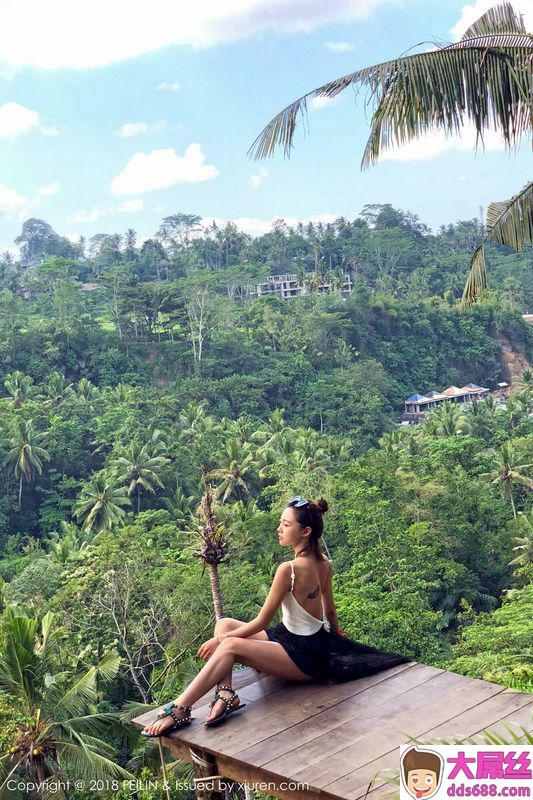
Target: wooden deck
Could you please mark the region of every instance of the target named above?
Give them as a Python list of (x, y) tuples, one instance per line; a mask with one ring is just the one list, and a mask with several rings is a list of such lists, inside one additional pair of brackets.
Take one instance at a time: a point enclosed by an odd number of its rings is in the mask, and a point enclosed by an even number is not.
[[(369, 677), (341, 684), (329, 685), (291, 683), (247, 669), (234, 672), (234, 687), (247, 706), (220, 726), (209, 730), (202, 725), (210, 697), (202, 698), (193, 708), (193, 724), (161, 739), (177, 758), (192, 761), (189, 748), (215, 758), (212, 772), (239, 781), (271, 784), (264, 791), (277, 797), (309, 800), (358, 799), (365, 795), (370, 780), (381, 768), (399, 769), (399, 744), (409, 741), (409, 736), (433, 739), (458, 734), (468, 736), (500, 723), (531, 727), (533, 696), (496, 685), (414, 662), (410, 662)], [(376, 800), (392, 787), (377, 781), (369, 795), (369, 800)], [(140, 729), (155, 716), (150, 711), (132, 721)], [(305, 788), (286, 787), (288, 781), (304, 784)]]

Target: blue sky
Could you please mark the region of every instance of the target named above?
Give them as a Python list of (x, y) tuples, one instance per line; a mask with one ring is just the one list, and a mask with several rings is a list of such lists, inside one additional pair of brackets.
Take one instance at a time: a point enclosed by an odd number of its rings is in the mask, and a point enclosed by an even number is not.
[(479, 215), (479, 207), (514, 194), (530, 177), (531, 149), (525, 144), (517, 154), (506, 155), (495, 136), (489, 137), (487, 151), (474, 154), (468, 132), (462, 142), (429, 137), (362, 173), (359, 166), (367, 134), (368, 113), (362, 97), (355, 101), (351, 90), (328, 106), (310, 110), (308, 137), (300, 131), (290, 161), (280, 155), (263, 162), (250, 161), (245, 152), (265, 123), (288, 102), (329, 79), (401, 53), (413, 45), (434, 37), (453, 40), (464, 26), (491, 5), (491, 1), (374, 0), (197, 0), (192, 10), (188, 1), (153, 0), (149, 3), (95, 0), (6, 0), (0, 7), (0, 155), (0, 249), (11, 248), (25, 218), (33, 215), (47, 220), (60, 234), (75, 237), (136, 229), (141, 239), (155, 233), (163, 216), (178, 212), (197, 213), (207, 221), (231, 219), (253, 234), (267, 230), (272, 219), (355, 217), (366, 203), (387, 203), (413, 211), (431, 226)]

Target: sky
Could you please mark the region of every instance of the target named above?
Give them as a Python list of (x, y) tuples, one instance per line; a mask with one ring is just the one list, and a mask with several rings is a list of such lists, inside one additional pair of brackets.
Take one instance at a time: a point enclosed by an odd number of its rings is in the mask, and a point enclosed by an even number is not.
[[(399, 55), (420, 42), (457, 40), (466, 26), (493, 4), (490, 0), (458, 0), (292, 0), (122, 0), (4, 0), (0, 5), (0, 250), (11, 249), (25, 219), (36, 216), (49, 222), (58, 233), (73, 239), (135, 228), (140, 240), (155, 234), (163, 217), (180, 212), (199, 214), (205, 222), (231, 220), (254, 236), (269, 230), (273, 219), (330, 221), (340, 216), (355, 218), (366, 203), (386, 203), (415, 213), (430, 227), (475, 217), (492, 201), (511, 197), (530, 179), (531, 149), (526, 142), (517, 153), (507, 154), (495, 133), (487, 136), (485, 151), (474, 152), (472, 131), (450, 140), (434, 134), (386, 155), (377, 165), (361, 172), (360, 163), (368, 132), (369, 107), (349, 89), (333, 102), (320, 102), (310, 109), (307, 134), (301, 127), (290, 160), (281, 154), (258, 163), (247, 156), (249, 146), (270, 118), (295, 98), (335, 77)], [(515, 7), (524, 11), (528, 30), (533, 30), (533, 4), (528, 0), (516, 0)]]

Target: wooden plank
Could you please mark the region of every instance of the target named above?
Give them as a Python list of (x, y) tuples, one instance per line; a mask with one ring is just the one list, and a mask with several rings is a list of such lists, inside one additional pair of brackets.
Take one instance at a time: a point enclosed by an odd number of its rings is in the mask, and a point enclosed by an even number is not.
[[(531, 696), (520, 693), (508, 694), (502, 691), (427, 732), (420, 738), (435, 740), (457, 734), (463, 737), (472, 736), (482, 728), (498, 722), (505, 713), (512, 710), (511, 716), (525, 705), (530, 704), (533, 700)], [(389, 768), (397, 769), (399, 765), (399, 751), (397, 747), (368, 762), (352, 772), (332, 782), (325, 787), (330, 793), (355, 800), (365, 793), (370, 780), (380, 770)], [(384, 782), (378, 779), (375, 785), (379, 786)], [(404, 737), (403, 741), (408, 742), (408, 738)]]
[(293, 749), (288, 755), (266, 765), (270, 769), (275, 769), (292, 778), (301, 779), (304, 772), (309, 781), (321, 788), (370, 760), (377, 754), (385, 752), (405, 741), (405, 733), (415, 736), (422, 735), (433, 727), (455, 716), (463, 710), (502, 690), (501, 686), (471, 679), (449, 671), (402, 694), (395, 700), (393, 710), (386, 703), (371, 710), (367, 716), (372, 725), (361, 734), (357, 719), (302, 748)]
[[(265, 703), (255, 706), (251, 710), (245, 725), (234, 731), (227, 741), (221, 742), (221, 750), (230, 754), (238, 755), (239, 759), (248, 763), (260, 765), (292, 745), (297, 734), (293, 732), (295, 726), (308, 723), (310, 732), (317, 723), (317, 719), (327, 712), (331, 715), (331, 720), (335, 720), (340, 714), (344, 720), (354, 716), (353, 708), (339, 710), (344, 701), (364, 693), (374, 686), (382, 686), (402, 675), (423, 669), (429, 673), (440, 672), (433, 668), (414, 664), (410, 665), (401, 664), (390, 670), (355, 681), (325, 686), (305, 684), (294, 684)], [(332, 721), (332, 727), (341, 723)], [(282, 732), (287, 732), (285, 738)]]
[[(328, 705), (328, 696), (304, 693), (300, 704), (296, 706), (286, 704), (280, 708), (274, 714), (265, 716), (261, 723), (261, 730), (255, 734), (255, 741), (252, 745), (242, 749), (251, 739), (239, 738), (238, 732), (228, 751), (237, 754), (240, 759), (260, 766), (293, 750), (295, 740), (303, 745), (353, 719), (358, 713), (357, 708), (369, 708), (412, 688), (427, 680), (430, 680), (443, 672), (432, 667), (416, 664), (407, 669), (396, 669), (395, 673), (380, 680), (379, 675), (383, 677), (383, 673), (353, 682), (338, 685), (335, 697), (337, 703)], [(356, 685), (359, 691), (354, 692)]]

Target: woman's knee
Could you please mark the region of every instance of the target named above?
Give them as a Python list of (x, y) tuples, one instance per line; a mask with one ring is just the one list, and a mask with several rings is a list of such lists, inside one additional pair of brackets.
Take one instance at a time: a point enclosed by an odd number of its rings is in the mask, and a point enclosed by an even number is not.
[(214, 629), (215, 634), (219, 634), (233, 629), (239, 625), (238, 621), (232, 618), (226, 617), (221, 617), (216, 623)]

